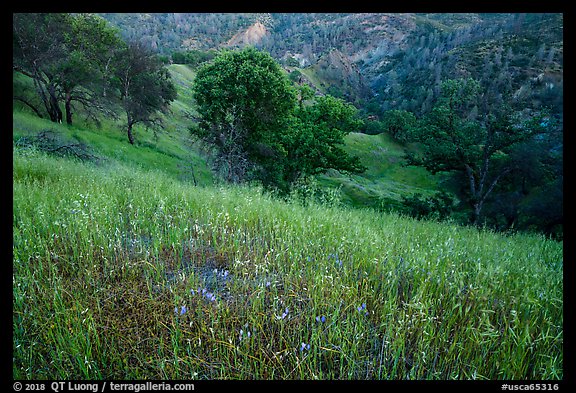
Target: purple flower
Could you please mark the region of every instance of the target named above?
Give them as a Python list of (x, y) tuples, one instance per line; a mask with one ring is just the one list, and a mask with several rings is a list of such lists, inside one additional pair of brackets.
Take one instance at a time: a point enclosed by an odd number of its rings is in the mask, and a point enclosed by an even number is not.
[(178, 312), (178, 307), (175, 307), (175, 310), (174, 310), (177, 315), (179, 313), (181, 315), (182, 315), (186, 313), (187, 309), (185, 306), (181, 306), (180, 312), (179, 310)]
[(326, 317), (324, 316), (317, 316), (316, 319), (317, 322), (325, 323), (326, 319)]
[(191, 291), (191, 292), (193, 295), (195, 291), (198, 295), (201, 295), (209, 301), (216, 301), (216, 296), (205, 288), (201, 289), (199, 287), (196, 291), (192, 290)]
[(288, 306), (285, 310), (285, 311), (281, 316), (277, 316), (277, 319), (285, 319), (289, 312)]
[(211, 301), (215, 301), (216, 299), (215, 295), (214, 294), (210, 292), (206, 292), (205, 295), (204, 295), (207, 300)]
[(310, 344), (301, 343), (300, 351), (309, 350), (310, 348)]

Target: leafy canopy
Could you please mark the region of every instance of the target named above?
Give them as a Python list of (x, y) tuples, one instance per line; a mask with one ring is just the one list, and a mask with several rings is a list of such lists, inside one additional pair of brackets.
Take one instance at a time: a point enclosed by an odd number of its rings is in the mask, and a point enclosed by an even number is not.
[(135, 144), (132, 128), (135, 124), (141, 123), (147, 126), (162, 125), (160, 114), (168, 112), (170, 103), (176, 99), (177, 92), (169, 73), (160, 60), (155, 54), (138, 42), (131, 42), (118, 52), (115, 63), (115, 82), (121, 103), (127, 117), (127, 133), (130, 144)]
[(481, 99), (480, 85), (475, 79), (446, 80), (442, 84), (442, 96), (429, 114), (425, 116), (413, 132), (413, 138), (422, 144), (422, 153), (418, 156), (409, 156), (410, 163), (426, 167), (430, 172), (450, 171), (462, 173), (467, 182), (468, 200), (474, 211), (474, 222), (478, 223), (484, 202), (501, 178), (513, 170), (515, 166), (510, 158), (511, 149), (519, 143), (545, 131), (547, 126), (545, 113), (532, 114), (528, 119), (521, 119), (505, 108), (488, 108), (480, 114), (479, 119), (471, 115)]
[(212, 61), (199, 69), (194, 86), (194, 96), (198, 104), (199, 122), (191, 131), (214, 148), (216, 154), (214, 166), (227, 180), (236, 182), (258, 178), (267, 187), (288, 191), (293, 183), (302, 176), (313, 175), (329, 168), (341, 170), (360, 171), (362, 167), (339, 147), (345, 135), (359, 126), (355, 108), (333, 97), (320, 97), (305, 105), (303, 101), (312, 99), (310, 92), (302, 88), (298, 106), (296, 91), (276, 61), (267, 53), (259, 51), (251, 46), (239, 51), (223, 51)]

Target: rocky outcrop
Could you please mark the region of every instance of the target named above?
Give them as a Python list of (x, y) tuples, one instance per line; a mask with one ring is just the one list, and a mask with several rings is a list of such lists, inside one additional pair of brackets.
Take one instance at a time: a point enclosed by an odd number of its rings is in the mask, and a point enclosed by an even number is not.
[(226, 46), (231, 47), (242, 47), (248, 45), (256, 45), (261, 42), (264, 37), (270, 34), (267, 29), (265, 25), (259, 21), (258, 21), (251, 25), (247, 29), (236, 34), (226, 43)]

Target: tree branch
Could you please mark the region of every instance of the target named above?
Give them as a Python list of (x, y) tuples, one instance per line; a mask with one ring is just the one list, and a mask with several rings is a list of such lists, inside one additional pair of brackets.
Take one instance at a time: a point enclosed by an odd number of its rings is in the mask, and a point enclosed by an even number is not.
[(14, 96), (13, 99), (21, 102), (30, 108), (36, 113), (38, 117), (43, 118), (43, 116), (37, 108), (25, 99), (22, 97), (18, 96)]

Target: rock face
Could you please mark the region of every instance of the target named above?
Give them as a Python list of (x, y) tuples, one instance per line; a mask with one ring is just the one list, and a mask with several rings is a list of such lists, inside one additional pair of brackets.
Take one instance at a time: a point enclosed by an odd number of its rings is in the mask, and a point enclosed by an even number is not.
[(270, 35), (265, 25), (258, 21), (246, 29), (236, 34), (227, 42), (226, 46), (233, 47), (240, 47), (248, 45), (257, 45), (265, 36)]
[(337, 87), (344, 96), (348, 98), (359, 97), (365, 97), (371, 92), (359, 69), (350, 59), (350, 58), (337, 49), (333, 49), (319, 58), (318, 62), (313, 66), (317, 73), (325, 82)]

